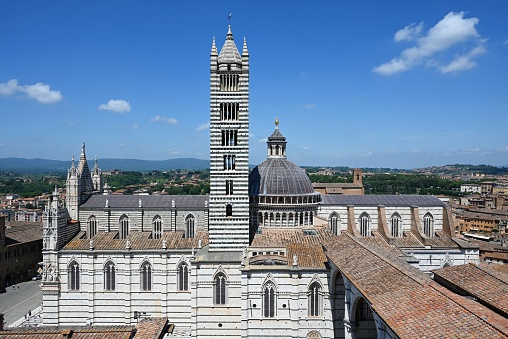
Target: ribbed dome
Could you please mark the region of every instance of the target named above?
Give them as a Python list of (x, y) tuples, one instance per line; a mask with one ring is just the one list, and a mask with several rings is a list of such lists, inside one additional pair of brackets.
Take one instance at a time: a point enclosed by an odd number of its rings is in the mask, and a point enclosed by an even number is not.
[(265, 161), (253, 169), (249, 177), (249, 195), (272, 195), (285, 196), (289, 195), (293, 196), (298, 195), (315, 194), (315, 191), (309, 178), (303, 170), (297, 165), (285, 158), (269, 158)]

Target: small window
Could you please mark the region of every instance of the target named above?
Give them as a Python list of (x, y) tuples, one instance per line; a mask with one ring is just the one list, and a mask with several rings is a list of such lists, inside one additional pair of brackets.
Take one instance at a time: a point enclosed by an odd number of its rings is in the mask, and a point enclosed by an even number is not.
[(178, 267), (178, 290), (182, 291), (186, 291), (189, 290), (189, 272), (187, 264), (183, 263)]
[(233, 195), (233, 180), (226, 180), (226, 195)]
[(356, 309), (356, 320), (358, 321), (365, 320), (369, 320), (373, 319), (373, 315), (370, 307), (368, 303), (362, 298), (358, 301)]
[(428, 213), (426, 214), (425, 215), (423, 221), (424, 230), (424, 234), (428, 237), (432, 237), (433, 233), (434, 221), (432, 214)]
[(338, 235), (339, 231), (339, 218), (338, 214), (334, 212), (334, 213), (331, 214), (329, 218), (329, 226), (330, 230), (334, 235)]
[(402, 220), (399, 214), (397, 213), (395, 213), (391, 216), (390, 221), (390, 228), (391, 236), (394, 237), (401, 237), (402, 235)]
[(104, 267), (104, 289), (107, 290), (115, 290), (115, 266), (112, 262), (108, 262)]
[(226, 303), (226, 278), (224, 274), (223, 273), (219, 273), (215, 276), (214, 283), (214, 304), (221, 305), (227, 304)]
[(69, 266), (68, 269), (68, 286), (69, 290), (79, 290), (80, 288), (80, 277), (79, 266), (77, 262), (73, 261)]
[(364, 213), (361, 214), (359, 218), (360, 234), (363, 236), (369, 236), (371, 235), (370, 228), (370, 218), (368, 214), (364, 212)]
[(232, 206), (231, 204), (227, 204), (226, 207), (226, 217), (232, 217), (233, 215), (233, 211)]
[(308, 293), (308, 306), (309, 316), (319, 316), (323, 313), (321, 312), (322, 306), (322, 298), (321, 287), (319, 283), (315, 282), (310, 285)]
[(269, 282), (265, 287), (263, 291), (263, 313), (264, 317), (275, 317), (276, 302), (275, 285), (271, 282)]
[(187, 238), (194, 238), (195, 236), (195, 217), (191, 214), (186, 217), (185, 225), (186, 223), (185, 236)]
[(151, 290), (152, 282), (152, 271), (150, 263), (146, 262), (141, 266), (141, 289), (145, 291), (149, 291)]
[(98, 222), (95, 216), (90, 216), (89, 220), (88, 221), (88, 236), (90, 239), (94, 237), (97, 233), (98, 229)]
[(119, 235), (120, 239), (126, 239), (129, 233), (129, 219), (126, 215), (122, 215), (119, 220)]
[(162, 237), (163, 229), (162, 225), (163, 225), (161, 216), (158, 216), (158, 215), (154, 217), (152, 223), (152, 230), (153, 238), (155, 239), (159, 239)]

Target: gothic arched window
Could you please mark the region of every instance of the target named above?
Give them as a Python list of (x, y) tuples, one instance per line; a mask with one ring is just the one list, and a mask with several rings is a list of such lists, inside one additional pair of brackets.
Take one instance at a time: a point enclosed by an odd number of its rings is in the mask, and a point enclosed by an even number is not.
[(426, 213), (423, 219), (423, 224), (424, 234), (428, 237), (432, 237), (432, 236), (434, 232), (433, 230), (434, 226), (434, 219), (431, 213)]
[(221, 305), (227, 304), (226, 303), (226, 277), (223, 273), (219, 273), (215, 276), (214, 281), (214, 304)]
[(329, 217), (329, 226), (330, 230), (334, 235), (338, 235), (339, 231), (339, 217), (337, 213), (333, 212)]
[(98, 230), (98, 222), (95, 216), (93, 216), (93, 215), (89, 217), (88, 222), (88, 238), (90, 239), (94, 237), (97, 234)]
[(268, 282), (265, 286), (263, 290), (263, 313), (264, 317), (275, 317), (276, 303), (276, 299), (275, 286), (272, 282)]
[(368, 303), (362, 298), (361, 297), (357, 304), (356, 309), (356, 314), (355, 312), (356, 317), (356, 321), (366, 320), (370, 320), (373, 319), (373, 315), (370, 307)]
[(195, 217), (191, 214), (187, 216), (185, 222), (186, 227), (185, 232), (185, 237), (188, 238), (194, 238), (195, 236)]
[(321, 286), (318, 282), (314, 282), (309, 286), (308, 297), (308, 306), (309, 316), (319, 316), (323, 313), (321, 311), (322, 305), (322, 295)]
[(115, 290), (115, 266), (113, 262), (110, 261), (105, 264), (104, 269), (104, 289), (107, 290)]
[(126, 239), (129, 233), (129, 220), (128, 216), (124, 215), (122, 215), (119, 220), (119, 238), (121, 239)]
[(163, 226), (162, 219), (162, 218), (158, 215), (153, 218), (152, 225), (153, 238), (155, 239), (159, 239), (162, 237), (163, 229), (162, 224)]
[(147, 291), (151, 290), (152, 282), (152, 271), (151, 264), (148, 262), (144, 262), (141, 266), (140, 276), (141, 282), (140, 280), (141, 288), (142, 290)]
[(182, 291), (186, 291), (189, 290), (189, 271), (187, 263), (183, 263), (178, 266), (177, 272), (178, 280), (178, 290)]
[(401, 237), (402, 235), (402, 219), (398, 213), (393, 213), (390, 219), (390, 232), (392, 237)]
[(359, 219), (360, 233), (363, 236), (369, 236), (371, 235), (370, 230), (370, 216), (365, 212), (364, 212), (360, 215)]
[(69, 264), (68, 269), (68, 289), (71, 290), (79, 290), (80, 288), (80, 275), (79, 266), (77, 262), (73, 261)]

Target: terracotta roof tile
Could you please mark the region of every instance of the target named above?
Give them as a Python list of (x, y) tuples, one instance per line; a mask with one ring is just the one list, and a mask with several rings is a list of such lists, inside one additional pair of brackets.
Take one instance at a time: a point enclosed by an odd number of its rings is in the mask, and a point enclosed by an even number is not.
[(24, 224), (26, 225), (14, 226), (6, 229), (6, 234), (5, 232), (6, 240), (6, 245), (17, 243), (21, 243), (42, 240), (42, 224)]
[[(160, 239), (152, 239), (152, 232), (133, 231), (128, 235), (127, 239), (119, 239), (117, 230), (114, 232), (98, 232), (93, 239), (94, 250), (125, 250), (127, 241), (130, 240), (130, 250), (162, 249), (163, 240), (166, 240), (166, 249), (186, 249), (197, 248), (199, 244), (199, 240), (201, 240), (201, 246), (206, 246), (208, 243), (208, 232), (202, 231), (198, 231), (195, 238), (184, 238), (184, 231), (164, 232)], [(81, 231), (68, 243), (64, 246), (63, 250), (89, 250), (90, 246), (90, 240), (86, 238), (86, 233)]]
[(460, 337), (477, 338), (508, 338), (508, 320), (478, 303), (455, 294), (436, 283), (422, 272), (406, 264), (394, 255), (374, 245), (362, 242), (346, 233), (338, 237), (330, 237), (324, 244), (327, 256), (334, 262), (342, 273), (349, 279), (368, 301), (373, 309), (394, 332), (400, 338), (456, 338)]
[(499, 310), (508, 318), (508, 275), (498, 272), (487, 267), (478, 266), (473, 264), (467, 264), (465, 265), (455, 266), (434, 270), (435, 280), (439, 282), (443, 280), (447, 283), (457, 286), (469, 295), (474, 297), (490, 307)]

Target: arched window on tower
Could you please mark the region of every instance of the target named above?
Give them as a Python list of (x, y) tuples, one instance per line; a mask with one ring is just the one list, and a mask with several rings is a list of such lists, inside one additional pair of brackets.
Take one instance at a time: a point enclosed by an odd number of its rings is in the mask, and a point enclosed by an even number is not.
[(94, 237), (97, 233), (98, 231), (98, 223), (97, 218), (93, 215), (91, 216), (90, 216), (87, 223), (88, 225), (88, 238), (90, 239)]
[(401, 237), (402, 235), (402, 220), (401, 216), (397, 213), (393, 213), (390, 219), (390, 232), (392, 237)]
[(263, 313), (264, 317), (275, 317), (276, 303), (276, 295), (275, 286), (273, 282), (269, 282), (264, 286), (263, 291)]
[(337, 235), (339, 234), (339, 217), (337, 213), (333, 212), (329, 217), (329, 227), (332, 234)]
[(152, 284), (152, 271), (151, 264), (148, 262), (144, 262), (141, 266), (140, 276), (141, 282), (140, 280), (141, 288), (141, 289), (145, 291), (149, 291), (153, 288), (151, 288)]
[(360, 215), (359, 219), (360, 233), (363, 236), (369, 236), (371, 235), (370, 226), (370, 216), (365, 212), (364, 212)]
[(122, 239), (126, 239), (129, 233), (129, 219), (127, 215), (122, 215), (119, 220), (119, 238)]
[(434, 232), (434, 219), (431, 213), (426, 213), (423, 219), (423, 224), (424, 234), (428, 237), (432, 237)]
[(178, 267), (177, 271), (178, 279), (178, 290), (181, 291), (188, 291), (189, 289), (189, 272), (188, 265), (185, 263), (181, 263)]
[(185, 226), (186, 224), (185, 231), (185, 237), (188, 238), (194, 238), (195, 236), (195, 219), (194, 215), (190, 214), (186, 217), (185, 222)]
[(68, 269), (68, 289), (71, 290), (79, 290), (80, 288), (80, 275), (79, 266), (77, 262), (73, 261), (69, 264)]
[(163, 231), (163, 227), (162, 218), (158, 215), (154, 217), (152, 223), (152, 231), (153, 239), (160, 239), (162, 236)]
[(113, 262), (110, 261), (105, 264), (104, 269), (104, 289), (107, 290), (115, 290), (115, 266)]
[(222, 273), (217, 273), (214, 279), (214, 304), (221, 305), (227, 304), (226, 303), (226, 276)]
[(231, 204), (227, 204), (226, 207), (226, 217), (232, 217), (233, 215), (233, 209)]
[(322, 315), (322, 291), (321, 286), (318, 282), (314, 282), (309, 286), (308, 295), (308, 311), (309, 316), (318, 316)]

